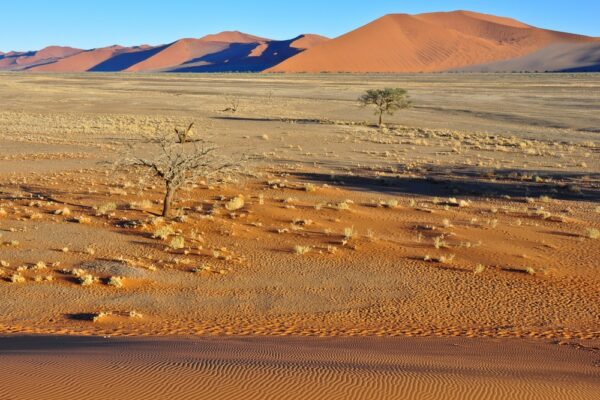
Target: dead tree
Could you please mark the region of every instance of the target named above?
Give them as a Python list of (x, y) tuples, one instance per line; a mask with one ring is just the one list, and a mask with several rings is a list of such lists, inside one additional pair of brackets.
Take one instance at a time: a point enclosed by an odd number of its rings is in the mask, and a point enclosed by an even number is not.
[(192, 122), (185, 130), (181, 130), (177, 128), (175, 128), (175, 132), (178, 138), (179, 143), (183, 144), (187, 142), (188, 139), (190, 135), (191, 136), (193, 125), (194, 127), (194, 122)]
[(218, 154), (216, 147), (202, 140), (196, 140), (192, 142), (186, 142), (186, 138), (182, 138), (176, 129), (177, 136), (165, 134), (158, 134), (153, 137), (147, 137), (144, 142), (153, 145), (155, 154), (148, 158), (136, 157), (127, 164), (146, 168), (155, 176), (162, 180), (165, 187), (162, 216), (168, 218), (171, 214), (172, 204), (178, 190), (183, 186), (192, 184), (202, 177), (206, 181), (225, 174), (234, 172), (240, 163), (233, 163)]

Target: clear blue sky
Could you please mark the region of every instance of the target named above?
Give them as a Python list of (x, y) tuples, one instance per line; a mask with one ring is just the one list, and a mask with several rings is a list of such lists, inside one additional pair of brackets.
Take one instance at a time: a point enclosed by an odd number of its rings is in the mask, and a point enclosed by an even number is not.
[(0, 51), (39, 49), (51, 44), (69, 45), (74, 47), (91, 48), (117, 44), (127, 45), (167, 43), (183, 37), (196, 37), (225, 30), (238, 30), (273, 39), (288, 39), (302, 33), (315, 33), (334, 37), (358, 27), (388, 13), (414, 13), (465, 9), (515, 18), (535, 26), (596, 36), (600, 36), (600, 0), (575, 0), (565, 1), (543, 0), (421, 0), (257, 0), (251, 1), (227, 0), (30, 0), (0, 2)]

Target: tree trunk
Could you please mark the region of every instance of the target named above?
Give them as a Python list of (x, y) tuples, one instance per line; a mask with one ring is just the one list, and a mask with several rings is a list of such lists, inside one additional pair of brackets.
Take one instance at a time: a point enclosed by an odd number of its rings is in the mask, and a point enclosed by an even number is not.
[(380, 111), (379, 114), (379, 121), (378, 126), (381, 127), (383, 123), (382, 120), (383, 111)]
[(167, 184), (166, 187), (166, 191), (163, 203), (163, 207), (162, 216), (166, 218), (168, 218), (171, 210), (171, 204), (174, 196), (175, 190), (171, 185)]

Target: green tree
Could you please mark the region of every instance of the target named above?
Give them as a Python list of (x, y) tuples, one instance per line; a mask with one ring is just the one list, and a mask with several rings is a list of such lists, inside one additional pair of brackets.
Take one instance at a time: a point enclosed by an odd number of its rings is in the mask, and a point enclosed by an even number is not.
[(379, 126), (382, 126), (383, 122), (383, 114), (393, 115), (397, 110), (404, 109), (411, 107), (412, 103), (405, 89), (397, 88), (387, 88), (383, 89), (371, 89), (366, 91), (366, 93), (359, 97), (358, 102), (364, 107), (372, 105), (375, 106), (375, 114), (379, 116)]

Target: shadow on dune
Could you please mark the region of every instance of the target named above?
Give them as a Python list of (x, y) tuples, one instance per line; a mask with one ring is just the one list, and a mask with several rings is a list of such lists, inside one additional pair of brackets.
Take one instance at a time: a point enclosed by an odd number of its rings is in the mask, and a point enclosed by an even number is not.
[(364, 174), (344, 175), (334, 175), (322, 173), (292, 173), (297, 179), (328, 184), (354, 190), (369, 191), (392, 194), (444, 197), (465, 196), (498, 198), (507, 196), (519, 198), (547, 196), (554, 199), (565, 200), (592, 201), (600, 201), (600, 173), (594, 174), (582, 174), (557, 171), (540, 171), (539, 175), (552, 182), (537, 183), (531, 180), (521, 180), (509, 176), (530, 175), (536, 175), (536, 171), (502, 170), (494, 170), (492, 174), (488, 172), (474, 169), (460, 168), (444, 168), (429, 166), (422, 177), (409, 176), (383, 177), (374, 176), (366, 170)]
[(110, 58), (88, 70), (88, 72), (116, 72), (123, 71), (134, 65), (139, 63), (153, 56), (170, 46), (170, 44), (144, 50), (121, 53)]
[(587, 66), (579, 67), (560, 70), (559, 72), (567, 73), (571, 73), (592, 72), (600, 72), (600, 63), (589, 65)]
[(233, 43), (227, 48), (219, 52), (203, 56), (189, 61), (176, 68), (169, 70), (169, 72), (259, 72), (272, 67), (280, 63), (286, 59), (303, 51), (290, 45), (299, 38), (295, 38), (290, 40), (268, 42), (267, 46), (260, 55), (252, 55), (253, 50), (260, 46), (255, 43)]
[[(6, 336), (0, 338), (0, 354), (22, 354), (31, 352), (48, 351), (54, 351), (62, 349), (70, 349), (85, 348), (110, 345), (110, 342), (105, 339), (97, 337), (71, 336), (36, 336), (20, 335), (18, 336)], [(83, 314), (73, 314), (80, 317), (78, 318), (67, 316), (70, 318), (83, 320)]]

